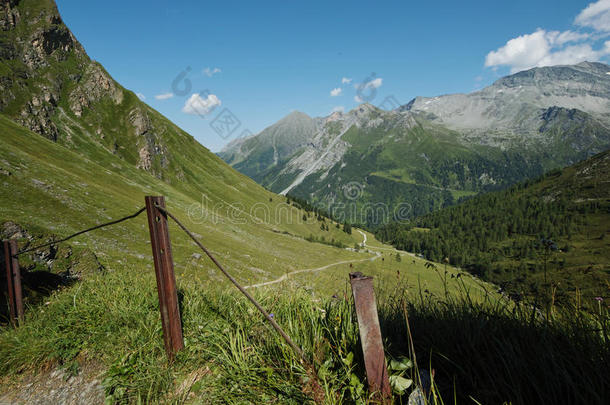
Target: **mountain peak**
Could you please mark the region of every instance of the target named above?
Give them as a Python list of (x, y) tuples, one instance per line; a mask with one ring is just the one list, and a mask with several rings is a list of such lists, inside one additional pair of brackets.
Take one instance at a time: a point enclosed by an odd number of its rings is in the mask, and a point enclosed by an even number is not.
[(287, 115), (281, 120), (285, 120), (304, 119), (311, 119), (311, 117), (307, 114), (303, 112), (297, 110), (293, 110)]
[(576, 66), (596, 71), (600, 71), (600, 70), (604, 72), (610, 71), (610, 66), (604, 63), (598, 62), (594, 62), (584, 61), (574, 65)]
[(587, 86), (597, 84), (592, 82), (607, 79), (603, 75), (610, 71), (610, 66), (606, 64), (598, 62), (589, 62), (585, 61), (574, 65), (561, 65), (537, 67), (515, 73), (497, 80), (493, 86), (515, 87), (526, 85), (530, 86), (532, 85), (539, 86), (543, 84), (548, 84), (555, 85), (560, 81), (564, 82), (569, 81), (576, 83), (581, 83)]
[(349, 111), (349, 114), (359, 115), (375, 111), (381, 111), (380, 109), (373, 105), (367, 102), (359, 105), (353, 109)]

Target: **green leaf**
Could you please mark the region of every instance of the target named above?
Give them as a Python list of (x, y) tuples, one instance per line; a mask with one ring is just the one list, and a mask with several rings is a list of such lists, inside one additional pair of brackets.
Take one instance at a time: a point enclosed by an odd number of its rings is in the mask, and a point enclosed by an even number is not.
[(356, 375), (352, 373), (350, 376), (350, 385), (354, 387), (357, 387), (362, 384), (360, 380)]
[(353, 361), (353, 352), (349, 352), (344, 359), (343, 357), (342, 360), (342, 361), (346, 366), (350, 367)]
[(389, 376), (389, 380), (391, 385), (393, 389), (396, 393), (401, 394), (411, 386), (413, 382), (411, 379), (408, 379), (397, 375)]
[(413, 366), (413, 364), (411, 360), (405, 357), (400, 357), (397, 359), (392, 359), (390, 362), (390, 369), (394, 371), (403, 371), (409, 369)]

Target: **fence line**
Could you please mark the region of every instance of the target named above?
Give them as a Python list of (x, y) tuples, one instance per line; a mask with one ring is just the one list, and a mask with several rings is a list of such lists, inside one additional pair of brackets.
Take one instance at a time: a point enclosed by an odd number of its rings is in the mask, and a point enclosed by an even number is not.
[(235, 278), (230, 275), (206, 247), (202, 245), (192, 232), (191, 232), (172, 214), (164, 208), (157, 204), (154, 206), (160, 211), (172, 219), (195, 243), (213, 262), (221, 271), (260, 312), (270, 323), (273, 327), (282, 337), (286, 342), (299, 356), (307, 365), (308, 362), (301, 348), (297, 346), (264, 308), (260, 304), (260, 303), (249, 294), (244, 287), (239, 284)]
[[(157, 279), (157, 287), (159, 295), (160, 307), (167, 353), (171, 362), (177, 351), (183, 347), (180, 314), (171, 309), (177, 309), (177, 299), (175, 303), (171, 300), (176, 294), (176, 289), (173, 268), (173, 260), (171, 256), (171, 248), (166, 222), (152, 211), (156, 210), (174, 221), (212, 261), (221, 271), (259, 311), (301, 359), (305, 365), (311, 366), (301, 348), (297, 346), (281, 327), (253, 296), (248, 293), (237, 281), (218, 261), (212, 254), (186, 227), (183, 223), (164, 207), (164, 197), (146, 197), (146, 206), (141, 208), (133, 214), (74, 233), (66, 237), (22, 250), (17, 252), (16, 243), (12, 243), (15, 248), (6, 257), (16, 260), (18, 256), (35, 251), (39, 249), (64, 242), (86, 233), (123, 222), (138, 217), (143, 211), (149, 211), (149, 229), (151, 233), (151, 245), (153, 245), (153, 258)], [(11, 309), (11, 316), (13, 319), (18, 315)], [(163, 221), (163, 229), (159, 228), (159, 221)]]
[(143, 207), (133, 214), (113, 221), (95, 226), (75, 233), (65, 238), (47, 243), (20, 251), (14, 255), (17, 256), (37, 250), (46, 247), (67, 241), (77, 236), (105, 227), (117, 224), (136, 217), (146, 210), (146, 207)]

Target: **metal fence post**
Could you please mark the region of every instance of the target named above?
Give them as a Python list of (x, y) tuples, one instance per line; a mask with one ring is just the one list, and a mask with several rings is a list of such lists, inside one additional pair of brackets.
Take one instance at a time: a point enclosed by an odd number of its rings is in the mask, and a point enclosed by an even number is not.
[(160, 211), (157, 207), (165, 208), (165, 202), (164, 197), (145, 196), (145, 198), (153, 257), (155, 269), (165, 347), (168, 357), (172, 361), (176, 353), (184, 347), (181, 319), (179, 309), (170, 239), (169, 238), (168, 223), (166, 215)]
[(3, 241), (4, 259), (4, 264), (6, 277), (9, 302), (9, 313), (11, 324), (16, 325), (22, 322), (24, 317), (23, 302), (20, 269), (17, 257), (16, 256), (18, 249), (17, 243), (14, 239), (9, 241)]
[(377, 393), (380, 401), (385, 404), (391, 403), (391, 389), (385, 359), (383, 344), (377, 310), (373, 286), (373, 277), (364, 276), (361, 272), (349, 273), (352, 291), (358, 320), (359, 330), (364, 357), (367, 379), (370, 391)]

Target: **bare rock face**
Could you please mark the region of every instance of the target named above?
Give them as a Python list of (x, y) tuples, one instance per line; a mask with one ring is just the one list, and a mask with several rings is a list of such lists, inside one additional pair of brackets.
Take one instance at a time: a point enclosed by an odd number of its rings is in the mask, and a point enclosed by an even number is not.
[(38, 133), (51, 140), (56, 141), (59, 135), (59, 131), (56, 125), (51, 118), (55, 111), (56, 103), (55, 96), (50, 92), (43, 90), (42, 94), (32, 96), (32, 99), (25, 104), (20, 115), (17, 119), (17, 122), (33, 131)]
[[(174, 129), (168, 130), (165, 125), (151, 119), (156, 113), (139, 101), (132, 98), (104, 69), (100, 64), (90, 59), (82, 46), (63, 22), (53, 0), (30, 1), (20, 0), (0, 0), (0, 29), (3, 34), (0, 40), (0, 60), (10, 67), (0, 73), (0, 111), (21, 125), (51, 140), (70, 148), (91, 142), (101, 144), (107, 150), (160, 178), (169, 179), (165, 174), (170, 165), (168, 149), (164, 136), (173, 135)], [(175, 167), (173, 174), (180, 179), (184, 177), (184, 170)]]
[(38, 30), (33, 34), (25, 48), (23, 57), (23, 61), (28, 68), (33, 69), (38, 69), (45, 66), (48, 66), (50, 57), (57, 60), (65, 60), (68, 56), (69, 51), (74, 47), (75, 40), (70, 32), (64, 26), (52, 26), (48, 28)]
[(162, 175), (155, 167), (154, 162), (158, 161), (160, 168), (165, 170), (169, 165), (168, 152), (166, 147), (162, 143), (160, 138), (157, 134), (148, 114), (140, 108), (136, 108), (129, 113), (129, 123), (134, 127), (139, 158), (136, 167), (152, 173), (159, 177)]
[(109, 97), (115, 105), (121, 104), (123, 100), (123, 91), (105, 71), (97, 64), (92, 62), (87, 68), (83, 76), (83, 79), (71, 94), (69, 98), (71, 111), (79, 118), (82, 114), (84, 109), (88, 108), (94, 103), (105, 97)]
[(140, 136), (144, 135), (152, 130), (152, 125), (150, 119), (146, 113), (139, 108), (138, 108), (131, 111), (129, 115), (129, 121), (134, 128), (136, 136)]
[(4, 1), (0, 2), (0, 30), (5, 31), (12, 29), (16, 26), (20, 19), (20, 14), (18, 10), (13, 7), (17, 4), (17, 0), (11, 0), (9, 1)]
[(497, 80), (494, 84), (474, 93), (445, 95), (437, 97), (418, 97), (398, 109), (402, 111), (410, 111), (424, 114), (428, 119), (463, 133), (467, 138), (475, 134), (477, 142), (508, 146), (513, 140), (505, 135), (509, 134), (525, 140), (535, 135), (544, 121), (540, 119), (540, 112), (550, 108), (576, 109), (589, 114), (606, 126), (610, 125), (610, 66), (602, 63), (583, 62), (576, 65), (556, 66), (529, 69)]
[(0, 77), (0, 112), (8, 108), (16, 113), (10, 114), (15, 121), (29, 129), (53, 141), (57, 141), (61, 132), (53, 119), (62, 91), (67, 82), (46, 72), (56, 64), (64, 62), (73, 54), (78, 61), (85, 62), (88, 58), (82, 47), (63, 23), (54, 4), (36, 14), (32, 12), (20, 10), (21, 2), (17, 0), (0, 1), (0, 29), (8, 33), (6, 40), (0, 43), (0, 60), (12, 61), (13, 73)]

